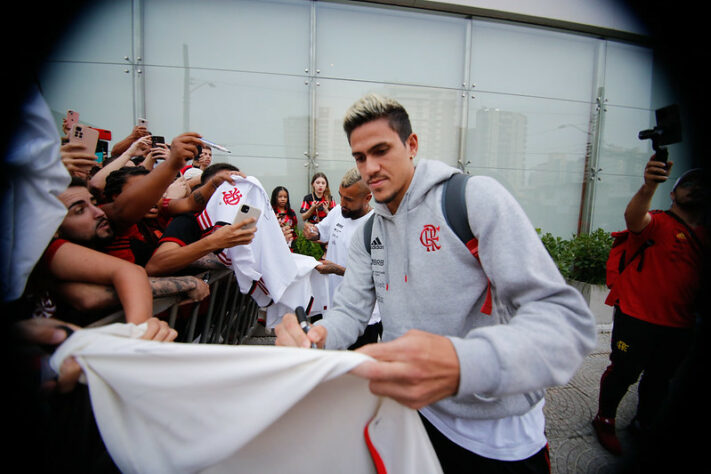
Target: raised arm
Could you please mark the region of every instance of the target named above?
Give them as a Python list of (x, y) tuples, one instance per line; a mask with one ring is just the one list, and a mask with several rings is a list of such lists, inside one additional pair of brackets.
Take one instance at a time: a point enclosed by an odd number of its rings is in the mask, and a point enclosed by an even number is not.
[(176, 215), (188, 212), (197, 212), (202, 211), (217, 188), (225, 181), (235, 184), (231, 176), (236, 175), (244, 176), (241, 172), (237, 172), (228, 170), (224, 170), (217, 173), (213, 176), (203, 185), (192, 191), (187, 197), (179, 199), (174, 199), (169, 202), (167, 208), (168, 215)]
[(107, 178), (110, 173), (121, 168), (138, 152), (143, 151), (150, 146), (150, 136), (146, 136), (136, 140), (127, 148), (125, 152), (105, 166), (94, 175), (89, 182), (89, 186), (92, 190), (96, 189), (102, 192), (105, 187)]
[(172, 140), (170, 156), (164, 163), (154, 169), (134, 185), (127, 187), (114, 201), (103, 206), (104, 211), (115, 229), (128, 227), (141, 220), (146, 213), (156, 204), (163, 195), (168, 186), (172, 183), (187, 159), (197, 154), (197, 147), (200, 143), (198, 133), (185, 133)]
[(141, 267), (121, 259), (95, 251), (69, 242), (59, 246), (49, 264), (49, 271), (54, 278), (61, 281), (67, 281), (91, 283), (113, 286), (123, 307), (127, 322), (139, 324), (152, 317), (152, 291), (145, 270)]
[(161, 159), (164, 160), (168, 158), (170, 151), (166, 144), (157, 144), (157, 146), (149, 150), (143, 162), (139, 165), (149, 170), (153, 169), (157, 161)]
[(135, 126), (130, 135), (118, 142), (112, 147), (111, 154), (113, 156), (117, 156), (122, 154), (138, 139), (142, 137), (150, 135), (150, 133), (145, 126)]
[(655, 160), (655, 156), (653, 156), (647, 163), (644, 172), (644, 183), (627, 205), (624, 215), (627, 228), (633, 232), (641, 232), (648, 225), (651, 220), (649, 213), (652, 199), (659, 184), (664, 182), (668, 179), (673, 163), (671, 162), (665, 163)]

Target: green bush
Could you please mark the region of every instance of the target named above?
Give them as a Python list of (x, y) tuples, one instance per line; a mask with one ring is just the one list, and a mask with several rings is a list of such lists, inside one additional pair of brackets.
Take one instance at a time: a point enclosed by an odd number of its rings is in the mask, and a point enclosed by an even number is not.
[(564, 278), (594, 284), (605, 284), (606, 278), (606, 265), (613, 239), (610, 234), (602, 229), (598, 229), (590, 234), (573, 235), (569, 241), (548, 233), (542, 234), (541, 229), (536, 229), (542, 241)]
[(307, 240), (300, 229), (295, 229), (297, 237), (293, 245), (293, 249), (294, 253), (302, 254), (311, 256), (318, 260), (322, 258), (324, 251), (322, 247), (319, 243), (312, 241)]

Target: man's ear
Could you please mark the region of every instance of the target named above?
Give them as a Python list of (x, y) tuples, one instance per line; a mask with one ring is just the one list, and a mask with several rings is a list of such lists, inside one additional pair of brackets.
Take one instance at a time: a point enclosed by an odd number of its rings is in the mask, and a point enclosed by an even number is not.
[(418, 138), (415, 133), (411, 133), (407, 139), (405, 144), (408, 150), (409, 155), (411, 159), (415, 157), (417, 153), (418, 149)]

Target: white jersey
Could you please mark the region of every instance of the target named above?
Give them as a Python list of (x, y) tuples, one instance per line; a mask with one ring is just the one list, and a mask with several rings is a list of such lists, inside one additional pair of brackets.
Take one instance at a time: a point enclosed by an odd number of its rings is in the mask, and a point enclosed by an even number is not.
[[(374, 211), (372, 210), (360, 218), (354, 219), (343, 217), (340, 204), (331, 210), (323, 220), (316, 225), (320, 234), (320, 240), (323, 242), (328, 242), (327, 252), (325, 258), (341, 266), (346, 267), (351, 240), (354, 233), (371, 216)], [(343, 279), (343, 276), (335, 274), (329, 274), (329, 304), (332, 300), (337, 288)], [(376, 302), (369, 324), (373, 324), (380, 321), (380, 316), (377, 303)]]
[[(347, 373), (370, 357), (353, 351), (329, 351), (287, 347), (168, 343), (138, 339), (145, 331), (147, 325), (119, 324), (78, 330), (57, 348), (49, 363), (58, 372), (64, 358), (73, 356), (83, 370), (99, 431), (109, 453), (121, 471), (127, 473), (261, 472), (318, 473), (346, 472), (441, 473), (438, 460), (417, 412), (388, 398), (373, 395), (368, 387), (370, 381)], [(309, 456), (306, 445), (319, 447), (318, 456)]]
[(281, 228), (271, 207), (269, 197), (259, 181), (253, 177), (243, 178), (233, 174), (234, 185), (225, 182), (220, 185), (209, 200), (205, 209), (198, 217), (198, 223), (203, 231), (217, 225), (227, 225), (232, 224), (241, 205), (246, 204), (261, 210), (254, 239), (250, 244), (224, 249), (217, 255), (221, 262), (233, 269), (241, 292), (245, 294), (249, 293), (260, 307), (269, 307), (267, 322), (269, 327), (276, 325), (284, 314), (294, 311), (297, 306), (307, 308), (313, 305), (315, 299), (320, 306), (327, 291), (327, 279), (313, 270), (319, 263), (312, 257), (293, 254), (286, 243)]

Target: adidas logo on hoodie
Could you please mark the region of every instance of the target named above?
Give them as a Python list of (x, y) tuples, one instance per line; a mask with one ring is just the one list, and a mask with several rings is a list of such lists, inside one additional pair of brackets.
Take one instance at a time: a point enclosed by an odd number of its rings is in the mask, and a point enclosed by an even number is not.
[(371, 249), (383, 249), (383, 246), (378, 236), (371, 242)]

